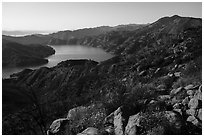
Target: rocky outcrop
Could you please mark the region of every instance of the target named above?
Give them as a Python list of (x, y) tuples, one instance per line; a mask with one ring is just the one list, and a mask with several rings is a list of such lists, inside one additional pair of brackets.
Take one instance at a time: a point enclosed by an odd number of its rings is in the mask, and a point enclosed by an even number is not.
[(76, 135), (100, 135), (98, 129), (93, 127), (89, 127), (82, 132)]
[(58, 119), (54, 121), (53, 122), (50, 126), (47, 132), (48, 135), (52, 135), (59, 134), (57, 135), (61, 134), (63, 134), (67, 133), (63, 131), (65, 131), (65, 126), (68, 122), (68, 119), (62, 118), (60, 119)]

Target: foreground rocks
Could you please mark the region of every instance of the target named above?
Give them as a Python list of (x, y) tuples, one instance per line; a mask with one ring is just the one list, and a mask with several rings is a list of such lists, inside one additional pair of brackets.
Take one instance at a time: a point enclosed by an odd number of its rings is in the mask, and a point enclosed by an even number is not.
[[(125, 113), (127, 113), (124, 108), (124, 106), (119, 107), (119, 108), (104, 118), (103, 126), (100, 128), (93, 127), (81, 128), (81, 132), (77, 133), (79, 135), (97, 135), (101, 134), (116, 135), (167, 135), (167, 134), (171, 135), (192, 134), (192, 133), (196, 134), (200, 134), (201, 129), (202, 125), (202, 109), (201, 107), (202, 99), (200, 96), (201, 93), (202, 95), (201, 86), (195, 86), (189, 85), (183, 88), (181, 87), (171, 90), (170, 95), (162, 95), (158, 96), (156, 100), (148, 101), (150, 102), (146, 105), (147, 109), (138, 113), (129, 116), (126, 123), (125, 121), (127, 117), (124, 117)], [(80, 113), (82, 114), (89, 109), (94, 108), (90, 106), (88, 107), (81, 106), (71, 109), (68, 114), (67, 118), (59, 119), (54, 121), (51, 125), (49, 131), (48, 129), (48, 134), (59, 134), (64, 133), (69, 129), (64, 128), (66, 124), (68, 126), (72, 123), (68, 122)], [(195, 94), (189, 94), (189, 92), (193, 92)], [(167, 106), (170, 104), (172, 107)]]

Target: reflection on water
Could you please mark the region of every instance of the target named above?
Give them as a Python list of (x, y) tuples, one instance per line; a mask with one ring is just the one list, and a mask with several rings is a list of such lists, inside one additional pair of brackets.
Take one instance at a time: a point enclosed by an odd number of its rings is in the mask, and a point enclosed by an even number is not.
[(2, 68), (2, 77), (4, 78), (8, 78), (11, 74), (22, 71), (23, 69), (27, 68), (36, 69), (43, 66), (50, 67), (52, 67), (58, 64), (59, 62), (70, 59), (91, 59), (99, 62), (102, 61), (106, 60), (114, 56), (106, 52), (102, 49), (98, 48), (88, 47), (77, 45), (61, 45), (59, 46), (52, 46), (55, 50), (56, 51), (55, 54), (48, 57), (46, 58), (50, 61), (48, 63), (43, 65), (31, 67), (20, 67), (6, 68)]

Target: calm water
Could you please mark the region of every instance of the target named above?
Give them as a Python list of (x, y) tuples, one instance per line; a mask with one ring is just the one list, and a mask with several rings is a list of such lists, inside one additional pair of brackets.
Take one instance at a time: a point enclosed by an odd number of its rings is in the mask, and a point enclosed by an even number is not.
[(24, 67), (2, 68), (2, 77), (5, 78), (9, 78), (10, 75), (14, 73), (19, 72), (26, 68), (36, 69), (43, 66), (52, 67), (58, 64), (59, 62), (70, 59), (91, 59), (99, 62), (102, 61), (106, 60), (114, 56), (106, 52), (102, 49), (98, 48), (88, 47), (77, 45), (79, 46), (73, 45), (75, 46), (69, 45), (63, 45), (61, 46), (52, 46), (55, 50), (56, 51), (54, 55), (52, 55), (47, 58), (49, 61), (48, 63), (43, 65), (31, 67)]

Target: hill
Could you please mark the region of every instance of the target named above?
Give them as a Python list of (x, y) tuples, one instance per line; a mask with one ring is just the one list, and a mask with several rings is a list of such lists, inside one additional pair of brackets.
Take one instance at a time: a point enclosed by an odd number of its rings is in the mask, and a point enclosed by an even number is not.
[(55, 53), (54, 49), (48, 46), (43, 46), (38, 44), (24, 45), (6, 40), (3, 37), (2, 44), (2, 66), (5, 67), (9, 67), (24, 66), (28, 66), (44, 64), (48, 62), (48, 60), (44, 58)]
[[(202, 32), (202, 20), (195, 18), (173, 16), (171, 17), (164, 17), (153, 23), (133, 31), (113, 31), (95, 36), (88, 36), (76, 39), (75, 43), (83, 44), (88, 46), (101, 47), (108, 51), (116, 54), (116, 56), (108, 60), (101, 62), (97, 62), (90, 60), (70, 60), (64, 61), (51, 68), (44, 67), (39, 69), (21, 72), (14, 75), (14, 79), (3, 80), (4, 88), (2, 92), (6, 96), (6, 85), (10, 86), (12, 91), (12, 85), (23, 88), (34, 99), (33, 104), (24, 110), (13, 112), (8, 115), (3, 117), (3, 134), (81, 134), (85, 135), (89, 134), (142, 135), (179, 135), (191, 135), (202, 134)], [(21, 119), (22, 115), (24, 119)]]

